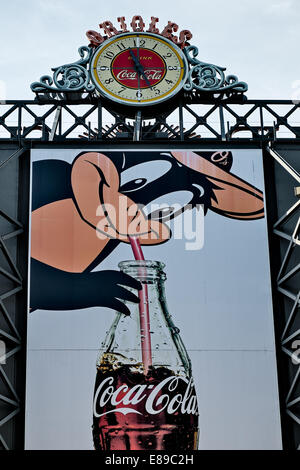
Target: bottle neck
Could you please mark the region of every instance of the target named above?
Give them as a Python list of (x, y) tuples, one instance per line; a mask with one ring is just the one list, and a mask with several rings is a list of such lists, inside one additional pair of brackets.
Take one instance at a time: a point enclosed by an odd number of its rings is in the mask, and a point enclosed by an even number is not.
[(176, 374), (191, 375), (191, 364), (187, 352), (179, 335), (180, 331), (174, 324), (167, 306), (164, 285), (167, 276), (163, 271), (165, 264), (157, 261), (131, 261), (120, 261), (119, 266), (121, 271), (133, 277), (141, 282), (143, 287), (140, 293), (140, 304), (127, 301), (126, 304), (130, 311), (130, 317), (117, 312), (115, 319), (102, 346), (104, 354), (100, 356), (98, 366), (107, 357), (117, 365), (145, 364), (143, 341), (147, 332), (142, 324), (141, 303), (144, 307), (144, 312), (148, 309), (149, 321), (149, 331), (151, 350), (151, 366), (156, 367), (166, 367)]
[(163, 269), (165, 268), (165, 264), (161, 262), (157, 261), (138, 260), (136, 261), (123, 261), (118, 264), (121, 271), (135, 278), (143, 283), (150, 284), (160, 281), (162, 284), (166, 279), (166, 275)]

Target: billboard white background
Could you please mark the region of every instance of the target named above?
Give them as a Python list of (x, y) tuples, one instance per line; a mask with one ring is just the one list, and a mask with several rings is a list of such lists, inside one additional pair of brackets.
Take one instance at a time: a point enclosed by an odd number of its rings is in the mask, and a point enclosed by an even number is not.
[[(183, 341), (191, 357), (200, 413), (200, 449), (281, 449), (281, 438), (269, 265), (266, 220), (241, 221), (227, 218), (209, 211), (205, 218), (205, 232), (204, 247), (197, 251), (185, 251), (185, 240), (170, 240), (166, 244), (144, 248), (145, 259), (165, 261), (167, 274), (166, 289), (167, 301), (176, 326), (180, 328)], [(115, 314), (112, 310), (100, 307), (71, 311), (53, 311), (37, 310), (29, 314), (26, 405), (26, 449), (93, 449), (92, 434), (92, 409), (97, 353)], [(264, 189), (261, 150), (233, 150), (233, 165), (230, 171), (260, 189)], [(47, 159), (59, 159), (71, 162), (82, 150), (39, 149), (32, 151), (32, 160)], [(118, 262), (133, 257), (129, 245), (121, 243), (116, 250), (95, 269), (118, 269)]]

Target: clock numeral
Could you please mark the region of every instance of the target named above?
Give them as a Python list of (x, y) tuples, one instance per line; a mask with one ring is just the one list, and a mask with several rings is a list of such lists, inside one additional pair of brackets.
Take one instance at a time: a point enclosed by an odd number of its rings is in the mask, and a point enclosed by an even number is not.
[[(145, 40), (141, 38), (139, 41), (139, 47), (143, 47), (145, 44)], [(134, 46), (137, 47), (137, 43), (135, 39), (133, 40), (134, 42)]]
[(156, 48), (158, 44), (156, 43), (152, 49), (153, 50)]
[(109, 84), (110, 83), (114, 81), (112, 80), (114, 79), (110, 78), (105, 80), (105, 84)]
[(176, 70), (180, 69), (176, 66), (168, 66), (168, 70), (173, 71), (171, 70)]
[(171, 80), (166, 79), (166, 81), (168, 84), (172, 84), (174, 82)]
[(168, 53), (165, 55), (163, 55), (163, 58), (166, 59), (172, 57), (172, 53)]
[(118, 44), (117, 45), (117, 46), (119, 49), (121, 51), (126, 49), (126, 46), (122, 43)]
[(122, 92), (127, 88), (123, 87), (118, 91), (118, 94), (122, 93)]
[(107, 51), (104, 56), (104, 58), (112, 59), (114, 57), (114, 53), (111, 51)]
[(139, 89), (136, 93), (136, 95), (138, 99), (142, 98), (142, 96), (143, 96), (141, 91)]
[(157, 87), (153, 87), (151, 88), (155, 91), (155, 95), (159, 95), (161, 93), (160, 89), (156, 88)]

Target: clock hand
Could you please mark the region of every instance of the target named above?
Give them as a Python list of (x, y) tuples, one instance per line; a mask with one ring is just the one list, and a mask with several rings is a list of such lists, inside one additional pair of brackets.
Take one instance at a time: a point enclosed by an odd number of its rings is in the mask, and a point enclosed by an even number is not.
[[(140, 84), (140, 74), (139, 69), (140, 71), (139, 53), (139, 37), (137, 37), (137, 44), (138, 48), (137, 51), (137, 55), (138, 55), (135, 61), (135, 65), (138, 75), (138, 99), (140, 100), (141, 95)], [(133, 50), (132, 53), (134, 56)]]
[(131, 48), (129, 48), (129, 51), (132, 58), (134, 62), (135, 66), (136, 69), (139, 75), (142, 75), (148, 86), (151, 87), (151, 84), (148, 79), (145, 73), (143, 65), (139, 62), (139, 60), (134, 54)]
[(140, 74), (144, 77), (144, 81), (145, 80), (147, 85), (149, 86), (147, 87), (152, 87), (152, 86), (147, 77), (144, 71), (144, 67), (143, 66), (143, 71), (140, 72)]
[(137, 42), (137, 59), (139, 64), (139, 68), (138, 73), (143, 76), (143, 77), (145, 81), (148, 86), (148, 87), (152, 88), (151, 84), (148, 79), (145, 73), (145, 69), (143, 65), (140, 62), (140, 44), (139, 37), (138, 35)]
[(141, 65), (138, 59), (137, 58), (134, 54), (131, 48), (129, 48), (129, 51), (132, 58), (134, 62), (136, 70), (138, 71), (139, 66)]

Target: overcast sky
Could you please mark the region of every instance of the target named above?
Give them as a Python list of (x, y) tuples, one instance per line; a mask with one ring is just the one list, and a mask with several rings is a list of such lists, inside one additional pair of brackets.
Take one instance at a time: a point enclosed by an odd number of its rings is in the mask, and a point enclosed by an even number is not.
[(292, 86), (300, 88), (299, 46), (300, 42), (300, 0), (215, 0), (211, 1), (193, 0), (186, 2), (179, 0), (168, 1), (154, 0), (143, 2), (132, 0), (130, 2), (90, 0), (86, 2), (82, 0), (0, 0), (1, 7), (0, 28), (0, 62), (1, 98), (4, 99), (3, 82), (6, 88), (6, 99), (30, 99), (34, 97), (30, 89), (30, 83), (39, 79), (41, 75), (49, 74), (51, 67), (78, 60), (77, 48), (87, 42), (85, 32), (89, 29), (98, 30), (98, 24), (105, 20), (111, 20), (117, 24), (116, 16), (125, 16), (129, 25), (134, 14), (142, 15), (147, 26), (151, 16), (160, 17), (159, 28), (163, 28), (169, 19), (179, 24), (179, 29), (190, 29), (193, 34), (192, 44), (198, 46), (200, 53), (198, 59), (227, 67), (227, 72), (238, 75), (239, 79), (249, 84), (248, 98), (291, 99), (295, 90)]

